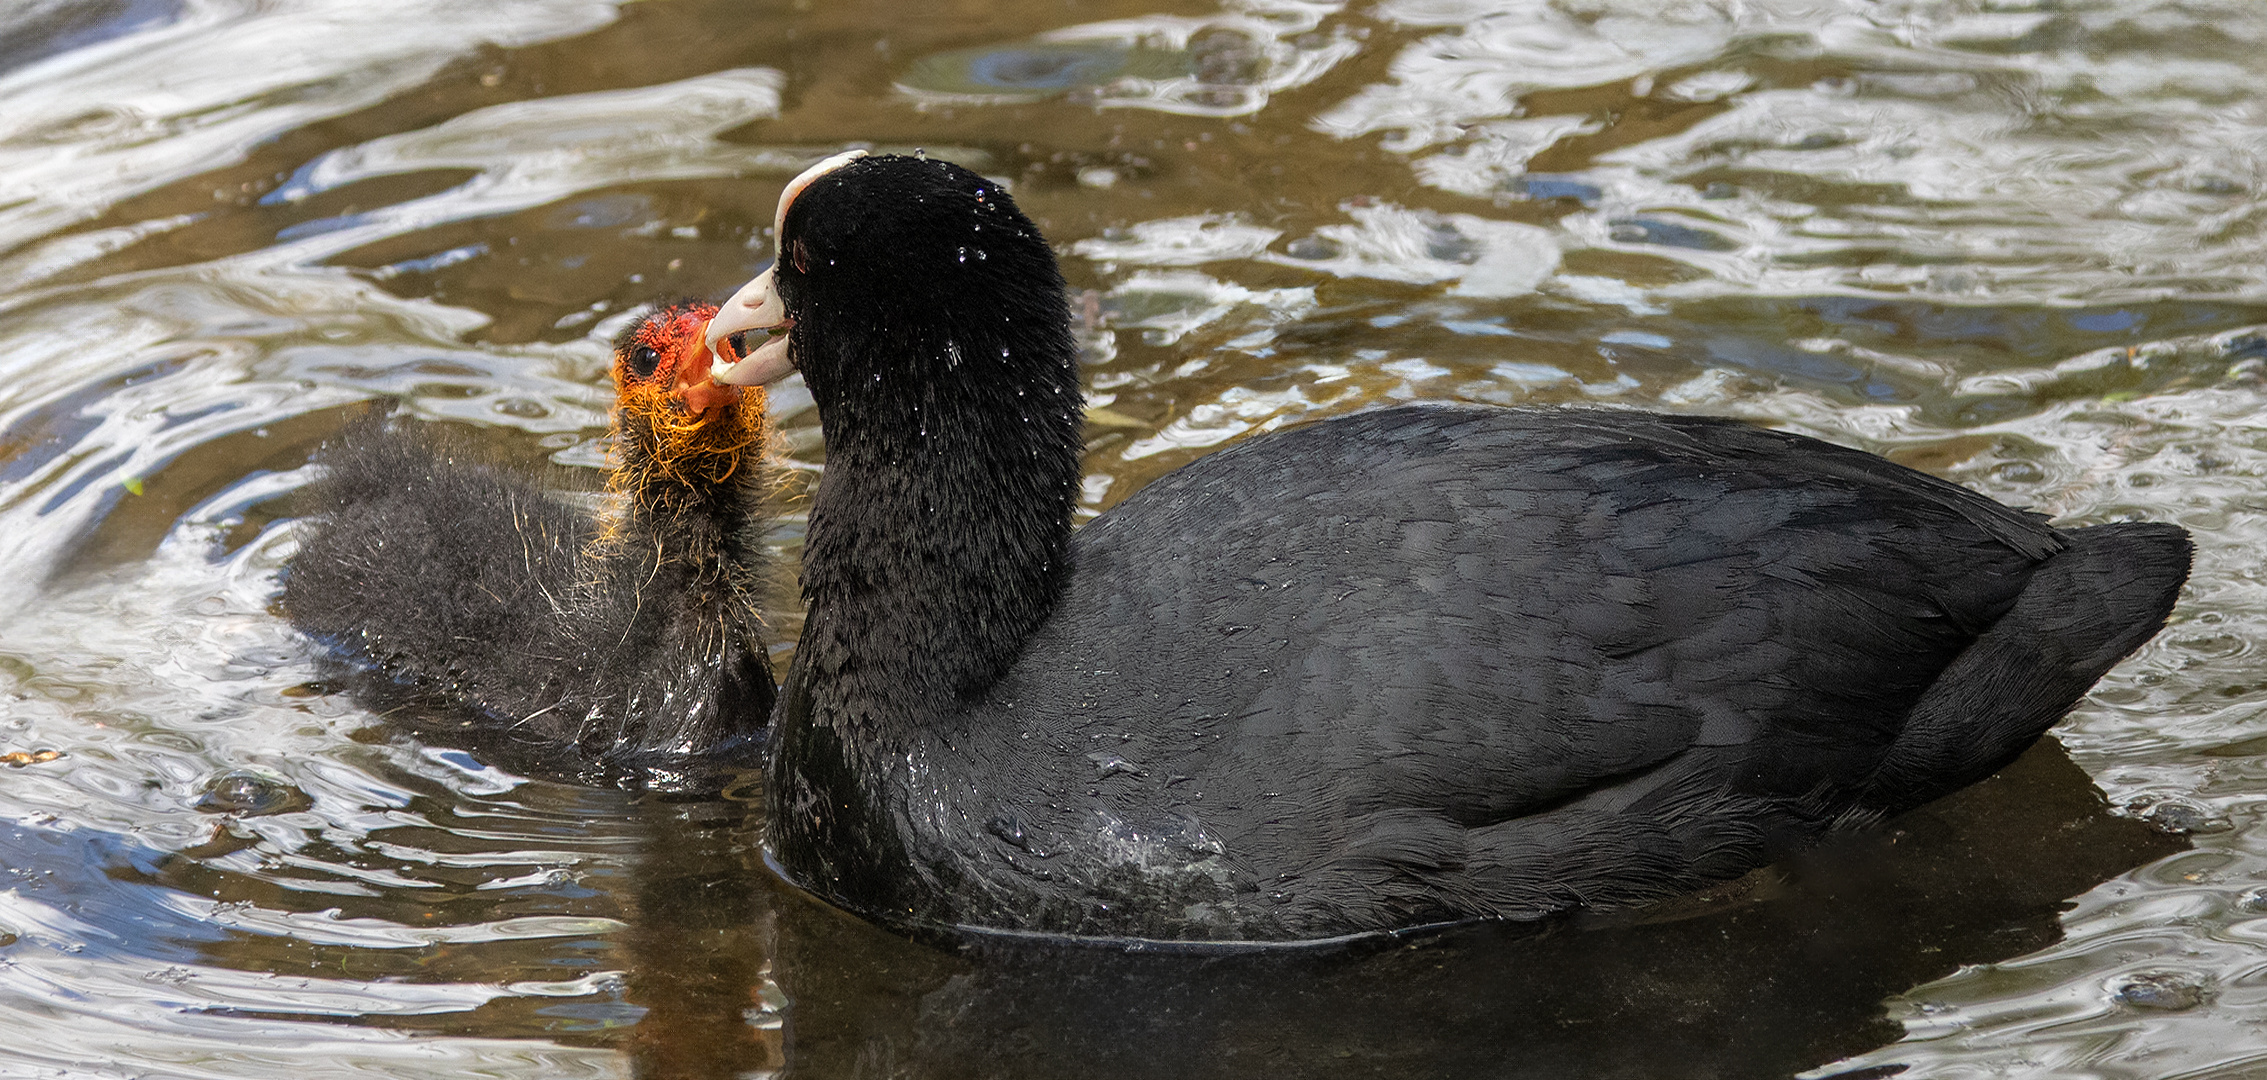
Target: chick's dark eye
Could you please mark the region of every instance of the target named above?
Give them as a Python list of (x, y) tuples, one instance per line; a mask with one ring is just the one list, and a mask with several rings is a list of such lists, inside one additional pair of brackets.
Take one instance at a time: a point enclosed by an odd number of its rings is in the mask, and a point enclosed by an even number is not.
[(656, 368), (660, 355), (654, 348), (640, 345), (630, 350), (626, 357), (627, 365), (634, 376), (642, 378), (651, 376)]

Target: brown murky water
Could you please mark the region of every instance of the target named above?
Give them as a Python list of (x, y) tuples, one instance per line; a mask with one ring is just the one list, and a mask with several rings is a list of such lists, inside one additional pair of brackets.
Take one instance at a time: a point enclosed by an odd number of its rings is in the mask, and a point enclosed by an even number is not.
[[(2267, 659), (2267, 584), (2256, 570), (2267, 544), (2266, 8), (2247, 0), (1034, 0), (747, 4), (706, 0), (20, 0), (0, 10), (0, 661), (0, 1076), (1611, 1076), (2244, 1077), (2267, 1071)], [(751, 846), (756, 792), (683, 803), (550, 783), (403, 737), (315, 684), (313, 653), (270, 608), (309, 452), (366, 398), (395, 397), (428, 421), (476, 425), (528, 461), (600, 462), (606, 337), (643, 301), (724, 293), (764, 266), (777, 189), (805, 164), (850, 145), (926, 150), (1003, 178), (1054, 239), (1089, 315), (1089, 505), (1102, 508), (1167, 470), (1247, 433), (1388, 400), (1578, 401), (1739, 415), (1869, 448), (2068, 520), (2171, 519), (2197, 532), (2199, 569), (2172, 625), (2011, 773), (1845, 846), (1643, 920), (1469, 934), (1356, 956), (1214, 960), (1031, 951), (950, 957), (882, 935), (777, 886)], [(792, 388), (773, 399), (804, 476), (824, 464), (809, 400)]]

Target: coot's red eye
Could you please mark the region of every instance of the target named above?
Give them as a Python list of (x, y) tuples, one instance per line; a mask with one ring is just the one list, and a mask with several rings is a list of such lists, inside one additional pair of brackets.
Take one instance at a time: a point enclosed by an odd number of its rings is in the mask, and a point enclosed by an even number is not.
[(640, 379), (650, 377), (656, 369), (660, 355), (654, 348), (640, 345), (629, 351), (625, 359), (628, 367), (634, 376)]
[(809, 256), (807, 248), (803, 241), (799, 238), (791, 243), (791, 262), (798, 273), (809, 273)]

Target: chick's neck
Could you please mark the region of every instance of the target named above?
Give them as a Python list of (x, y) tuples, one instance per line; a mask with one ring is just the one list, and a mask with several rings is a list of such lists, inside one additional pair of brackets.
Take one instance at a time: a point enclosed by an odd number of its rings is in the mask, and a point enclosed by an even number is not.
[(760, 461), (765, 433), (763, 400), (760, 392), (697, 417), (686, 412), (661, 388), (634, 387), (624, 392), (617, 413), (616, 462), (608, 488), (619, 497), (617, 527), (609, 532), (620, 544), (650, 547), (662, 561), (718, 571), (753, 560), (754, 531), (764, 499)]

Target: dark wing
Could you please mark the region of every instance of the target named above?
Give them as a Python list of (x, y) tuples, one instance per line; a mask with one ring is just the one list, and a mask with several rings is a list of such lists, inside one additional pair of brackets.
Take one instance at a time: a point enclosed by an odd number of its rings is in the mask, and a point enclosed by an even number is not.
[[(1069, 806), (1136, 786), (1163, 783), (1179, 813), (1263, 823), (1227, 847), (1291, 853), (1281, 873), (1366, 851), (1414, 862), (1451, 858), (1475, 833), (1643, 781), (1654, 800), (1768, 799), (1812, 808), (1847, 802), (1881, 763), (1914, 704), (1968, 643), (2011, 607), (2034, 566), (2064, 543), (2041, 519), (1864, 453), (1724, 421), (1599, 411), (1410, 407), (1360, 414), (1249, 441), (1161, 479), (1079, 533), (1076, 575), (1063, 607), (1025, 655), (1065, 659), (1044, 670), (1025, 663), (997, 690), (1049, 738), (1107, 771), (1054, 779)], [(1119, 672), (1170, 673), (1139, 684)]]

